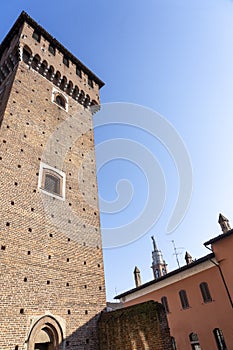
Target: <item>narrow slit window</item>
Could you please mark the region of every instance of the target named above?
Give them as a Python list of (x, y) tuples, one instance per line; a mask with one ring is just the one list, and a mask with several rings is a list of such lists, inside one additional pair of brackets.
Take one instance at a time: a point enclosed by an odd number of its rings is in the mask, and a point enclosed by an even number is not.
[(67, 57), (63, 56), (63, 64), (68, 67), (69, 67), (69, 61)]
[(166, 296), (164, 296), (161, 298), (161, 302), (164, 307), (166, 313), (167, 313), (171, 312), (169, 310), (168, 301)]
[(189, 304), (186, 291), (185, 290), (181, 290), (180, 292), (179, 290), (179, 294), (181, 303), (183, 309), (189, 308)]
[(219, 350), (227, 350), (227, 349), (224, 337), (221, 329), (217, 328), (216, 327), (213, 331), (215, 339), (218, 349)]
[(202, 293), (203, 300), (205, 303), (213, 301), (212, 300), (212, 299), (209, 289), (208, 284), (206, 282), (202, 282), (200, 285), (201, 295)]
[(89, 76), (88, 79), (88, 85), (93, 88), (93, 81)]
[(80, 68), (78, 67), (76, 67), (76, 74), (81, 78), (82, 77), (82, 73)]

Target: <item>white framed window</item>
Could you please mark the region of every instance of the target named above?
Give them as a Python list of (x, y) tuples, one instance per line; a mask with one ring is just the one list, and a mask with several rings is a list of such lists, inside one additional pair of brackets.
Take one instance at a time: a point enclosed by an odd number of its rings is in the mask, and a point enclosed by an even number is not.
[(44, 193), (53, 197), (55, 197), (62, 200), (65, 200), (65, 188), (66, 176), (64, 172), (55, 168), (52, 167), (42, 162), (40, 164), (39, 180), (38, 183), (38, 188)]
[(67, 97), (58, 90), (54, 88), (53, 87), (52, 94), (52, 102), (56, 104), (58, 106), (63, 109), (67, 112), (68, 112), (68, 101)]

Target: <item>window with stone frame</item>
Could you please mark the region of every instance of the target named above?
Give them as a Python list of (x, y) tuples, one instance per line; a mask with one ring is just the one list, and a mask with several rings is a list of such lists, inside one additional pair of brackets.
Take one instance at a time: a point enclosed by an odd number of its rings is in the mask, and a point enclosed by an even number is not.
[(41, 162), (40, 168), (39, 181), (39, 187), (43, 192), (56, 197), (63, 199), (65, 198), (65, 173), (50, 166)]
[(52, 96), (52, 102), (56, 104), (58, 106), (63, 109), (67, 112), (68, 112), (68, 100), (66, 96), (59, 91), (61, 90), (58, 90), (54, 88), (53, 87)]
[(65, 109), (66, 107), (66, 101), (64, 97), (62, 95), (58, 94), (57, 94), (55, 98), (55, 100), (56, 104)]

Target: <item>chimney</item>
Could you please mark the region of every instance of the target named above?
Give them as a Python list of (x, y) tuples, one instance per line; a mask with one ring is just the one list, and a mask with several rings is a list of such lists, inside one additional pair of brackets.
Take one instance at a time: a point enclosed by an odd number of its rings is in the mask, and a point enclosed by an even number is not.
[(185, 258), (187, 266), (188, 265), (192, 262), (193, 262), (192, 256), (186, 251)]
[(219, 219), (218, 222), (220, 225), (223, 233), (225, 233), (229, 231), (230, 229), (231, 231), (231, 227), (229, 223), (229, 220), (220, 213), (219, 215)]
[(141, 278), (140, 271), (137, 266), (135, 266), (134, 273), (135, 283), (136, 287), (139, 287), (141, 284)]

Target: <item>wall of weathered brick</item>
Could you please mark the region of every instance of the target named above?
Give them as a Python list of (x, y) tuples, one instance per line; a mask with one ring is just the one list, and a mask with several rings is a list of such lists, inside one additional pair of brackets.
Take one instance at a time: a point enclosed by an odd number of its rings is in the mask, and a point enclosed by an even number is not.
[(166, 315), (162, 305), (159, 303), (152, 301), (151, 301), (110, 312), (104, 312), (102, 313), (98, 323), (100, 350), (172, 350), (171, 340)]
[[(85, 112), (84, 107), (63, 91), (68, 101), (68, 113), (52, 102), (53, 83), (21, 61), (13, 77), (13, 72), (4, 83), (4, 100), (7, 104), (2, 120), (0, 131), (0, 205), (1, 209), (0, 232), (0, 274), (1, 278), (0, 299), (0, 350), (26, 349), (29, 333), (35, 319), (47, 315), (52, 315), (62, 327), (66, 349), (94, 350), (98, 348), (97, 341), (96, 322), (97, 316), (105, 306), (105, 289), (99, 217), (93, 134), (91, 112)], [(51, 217), (45, 209), (45, 196), (38, 187), (38, 180), (41, 160), (56, 168), (59, 152), (65, 157), (61, 169), (66, 175), (66, 196), (64, 201), (49, 196), (46, 203), (50, 206)], [(23, 46), (26, 40), (27, 45), (49, 61), (47, 48), (49, 43), (44, 40), (39, 45), (31, 36), (33, 30), (27, 24), (25, 28), (27, 36), (19, 44)], [(62, 68), (62, 56), (58, 53), (53, 59), (53, 64), (58, 66), (70, 77), (75, 74), (73, 66)], [(50, 151), (50, 155), (44, 155), (47, 143), (51, 135), (60, 128), (59, 138), (55, 138), (56, 145)], [(64, 121), (68, 123), (73, 114), (79, 115), (75, 124), (69, 123), (70, 130), (63, 133)], [(83, 80), (82, 88), (96, 99), (98, 91), (96, 84), (92, 92)], [(80, 137), (74, 140), (72, 147), (67, 149), (67, 138), (74, 137), (73, 126)], [(13, 85), (9, 84), (14, 77)]]

